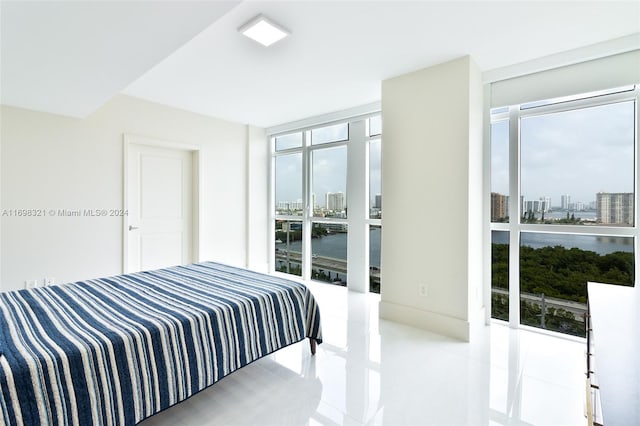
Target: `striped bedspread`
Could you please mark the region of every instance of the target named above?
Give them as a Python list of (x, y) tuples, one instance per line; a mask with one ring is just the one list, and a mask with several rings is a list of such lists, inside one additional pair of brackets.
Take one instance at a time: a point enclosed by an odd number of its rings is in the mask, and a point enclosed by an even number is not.
[(319, 311), (313, 296), (303, 284), (220, 264), (207, 262), (50, 287), (0, 293), (0, 355), (1, 424), (16, 425), (131, 425), (189, 397), (234, 371), (269, 353), (309, 337), (322, 343)]

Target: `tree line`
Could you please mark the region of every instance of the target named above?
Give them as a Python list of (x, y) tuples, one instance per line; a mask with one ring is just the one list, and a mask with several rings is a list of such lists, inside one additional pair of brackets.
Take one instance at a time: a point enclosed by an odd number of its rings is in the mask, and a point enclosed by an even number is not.
[[(593, 251), (557, 246), (549, 246), (535, 249), (529, 246), (521, 246), (520, 251), (520, 292), (540, 295), (582, 303), (587, 301), (587, 282), (591, 281), (630, 286), (634, 286), (634, 253), (620, 251), (607, 254), (599, 254)], [(560, 309), (548, 307), (545, 312), (545, 328), (572, 334), (584, 336), (584, 327), (582, 319), (575, 318), (573, 313)], [(497, 288), (508, 289), (509, 261), (509, 244), (492, 244), (492, 287)], [(540, 327), (542, 312), (539, 304), (521, 301), (521, 323)], [(508, 297), (500, 294), (492, 294), (492, 317), (508, 320)]]

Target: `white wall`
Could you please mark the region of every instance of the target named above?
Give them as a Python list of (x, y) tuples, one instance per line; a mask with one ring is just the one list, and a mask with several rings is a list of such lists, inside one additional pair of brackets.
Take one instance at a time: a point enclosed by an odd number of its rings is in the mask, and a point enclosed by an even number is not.
[(270, 229), (269, 218), (269, 163), (271, 156), (269, 143), (264, 129), (248, 125), (248, 196), (247, 217), (248, 221), (247, 244), (247, 267), (251, 269), (266, 273), (269, 271), (269, 245), (268, 230)]
[[(382, 116), (384, 128), (383, 159), (383, 189), (385, 204), (383, 221), (381, 317), (428, 329), (468, 341), (471, 321), (478, 317), (473, 310), (481, 304), (482, 258), (482, 157), (481, 152), (482, 130), (482, 89), (480, 72), (468, 56), (456, 60), (384, 81), (382, 85)], [(419, 284), (427, 284), (427, 297), (419, 296)]]
[[(88, 118), (81, 120), (9, 107), (2, 107), (1, 193), (3, 210), (22, 209), (72, 209), (121, 208), (123, 204), (123, 133), (201, 146), (201, 174), (200, 259), (220, 261), (240, 266), (247, 265), (247, 205), (253, 195), (248, 192), (248, 159), (247, 126), (228, 122), (124, 96), (117, 96)], [(25, 280), (55, 277), (58, 283), (122, 273), (122, 219), (115, 217), (50, 217), (2, 217), (2, 291), (22, 288)]]

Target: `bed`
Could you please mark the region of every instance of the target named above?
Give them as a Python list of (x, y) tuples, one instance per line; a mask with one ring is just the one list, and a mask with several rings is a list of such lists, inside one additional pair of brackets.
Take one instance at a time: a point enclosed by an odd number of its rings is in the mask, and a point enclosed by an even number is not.
[(303, 284), (271, 276), (212, 262), (206, 262), (55, 286), (9, 292), (0, 294), (0, 401), (2, 413), (0, 424), (15, 425), (65, 424), (72, 425), (133, 425), (189, 397), (238, 369), (276, 350), (309, 338), (313, 352), (322, 339), (319, 310), (312, 294)]

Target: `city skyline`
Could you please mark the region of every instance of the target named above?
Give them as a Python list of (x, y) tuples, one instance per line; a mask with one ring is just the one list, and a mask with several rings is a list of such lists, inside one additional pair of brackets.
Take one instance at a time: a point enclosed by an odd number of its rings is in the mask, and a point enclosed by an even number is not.
[[(347, 187), (347, 170), (348, 164), (347, 145), (327, 148), (311, 150), (311, 164), (312, 192), (315, 196), (315, 206), (327, 208), (326, 199), (326, 194), (343, 192), (345, 203), (348, 198)], [(302, 151), (275, 156), (275, 204), (301, 201), (303, 197), (303, 162)], [(369, 198), (371, 203), (375, 202), (375, 196), (381, 194), (381, 139), (373, 139), (369, 144)], [(312, 141), (317, 141), (312, 145), (321, 145), (322, 143), (343, 140), (347, 135), (345, 125), (335, 125), (312, 130)], [(302, 147), (302, 133), (276, 137), (276, 146), (281, 145), (285, 149)]]
[[(634, 192), (634, 107), (633, 102), (622, 102), (575, 110), (527, 117), (521, 119), (521, 151), (520, 155), (521, 181), (521, 194), (531, 200), (550, 196), (552, 207), (561, 206), (561, 195), (570, 195), (572, 202), (591, 203), (598, 192), (615, 193)], [(508, 121), (492, 123), (491, 191), (509, 195), (508, 140)]]
[[(528, 223), (542, 222), (547, 223), (566, 223), (565, 220), (571, 220), (581, 224), (596, 221), (601, 224), (634, 225), (634, 205), (635, 193), (612, 193), (598, 192), (596, 196), (596, 201), (586, 207), (582, 202), (570, 203), (570, 195), (565, 195), (561, 197), (562, 206), (552, 206), (548, 197), (537, 200), (528, 200), (522, 195), (519, 201), (520, 217)], [(503, 194), (492, 192), (490, 202), (491, 222), (503, 222), (510, 217), (509, 210), (509, 197)], [(596, 213), (595, 218), (582, 218), (573, 216), (569, 217), (569, 212), (577, 213), (590, 211)], [(567, 218), (552, 214), (567, 212)], [(545, 213), (551, 213), (551, 215), (545, 217)]]

